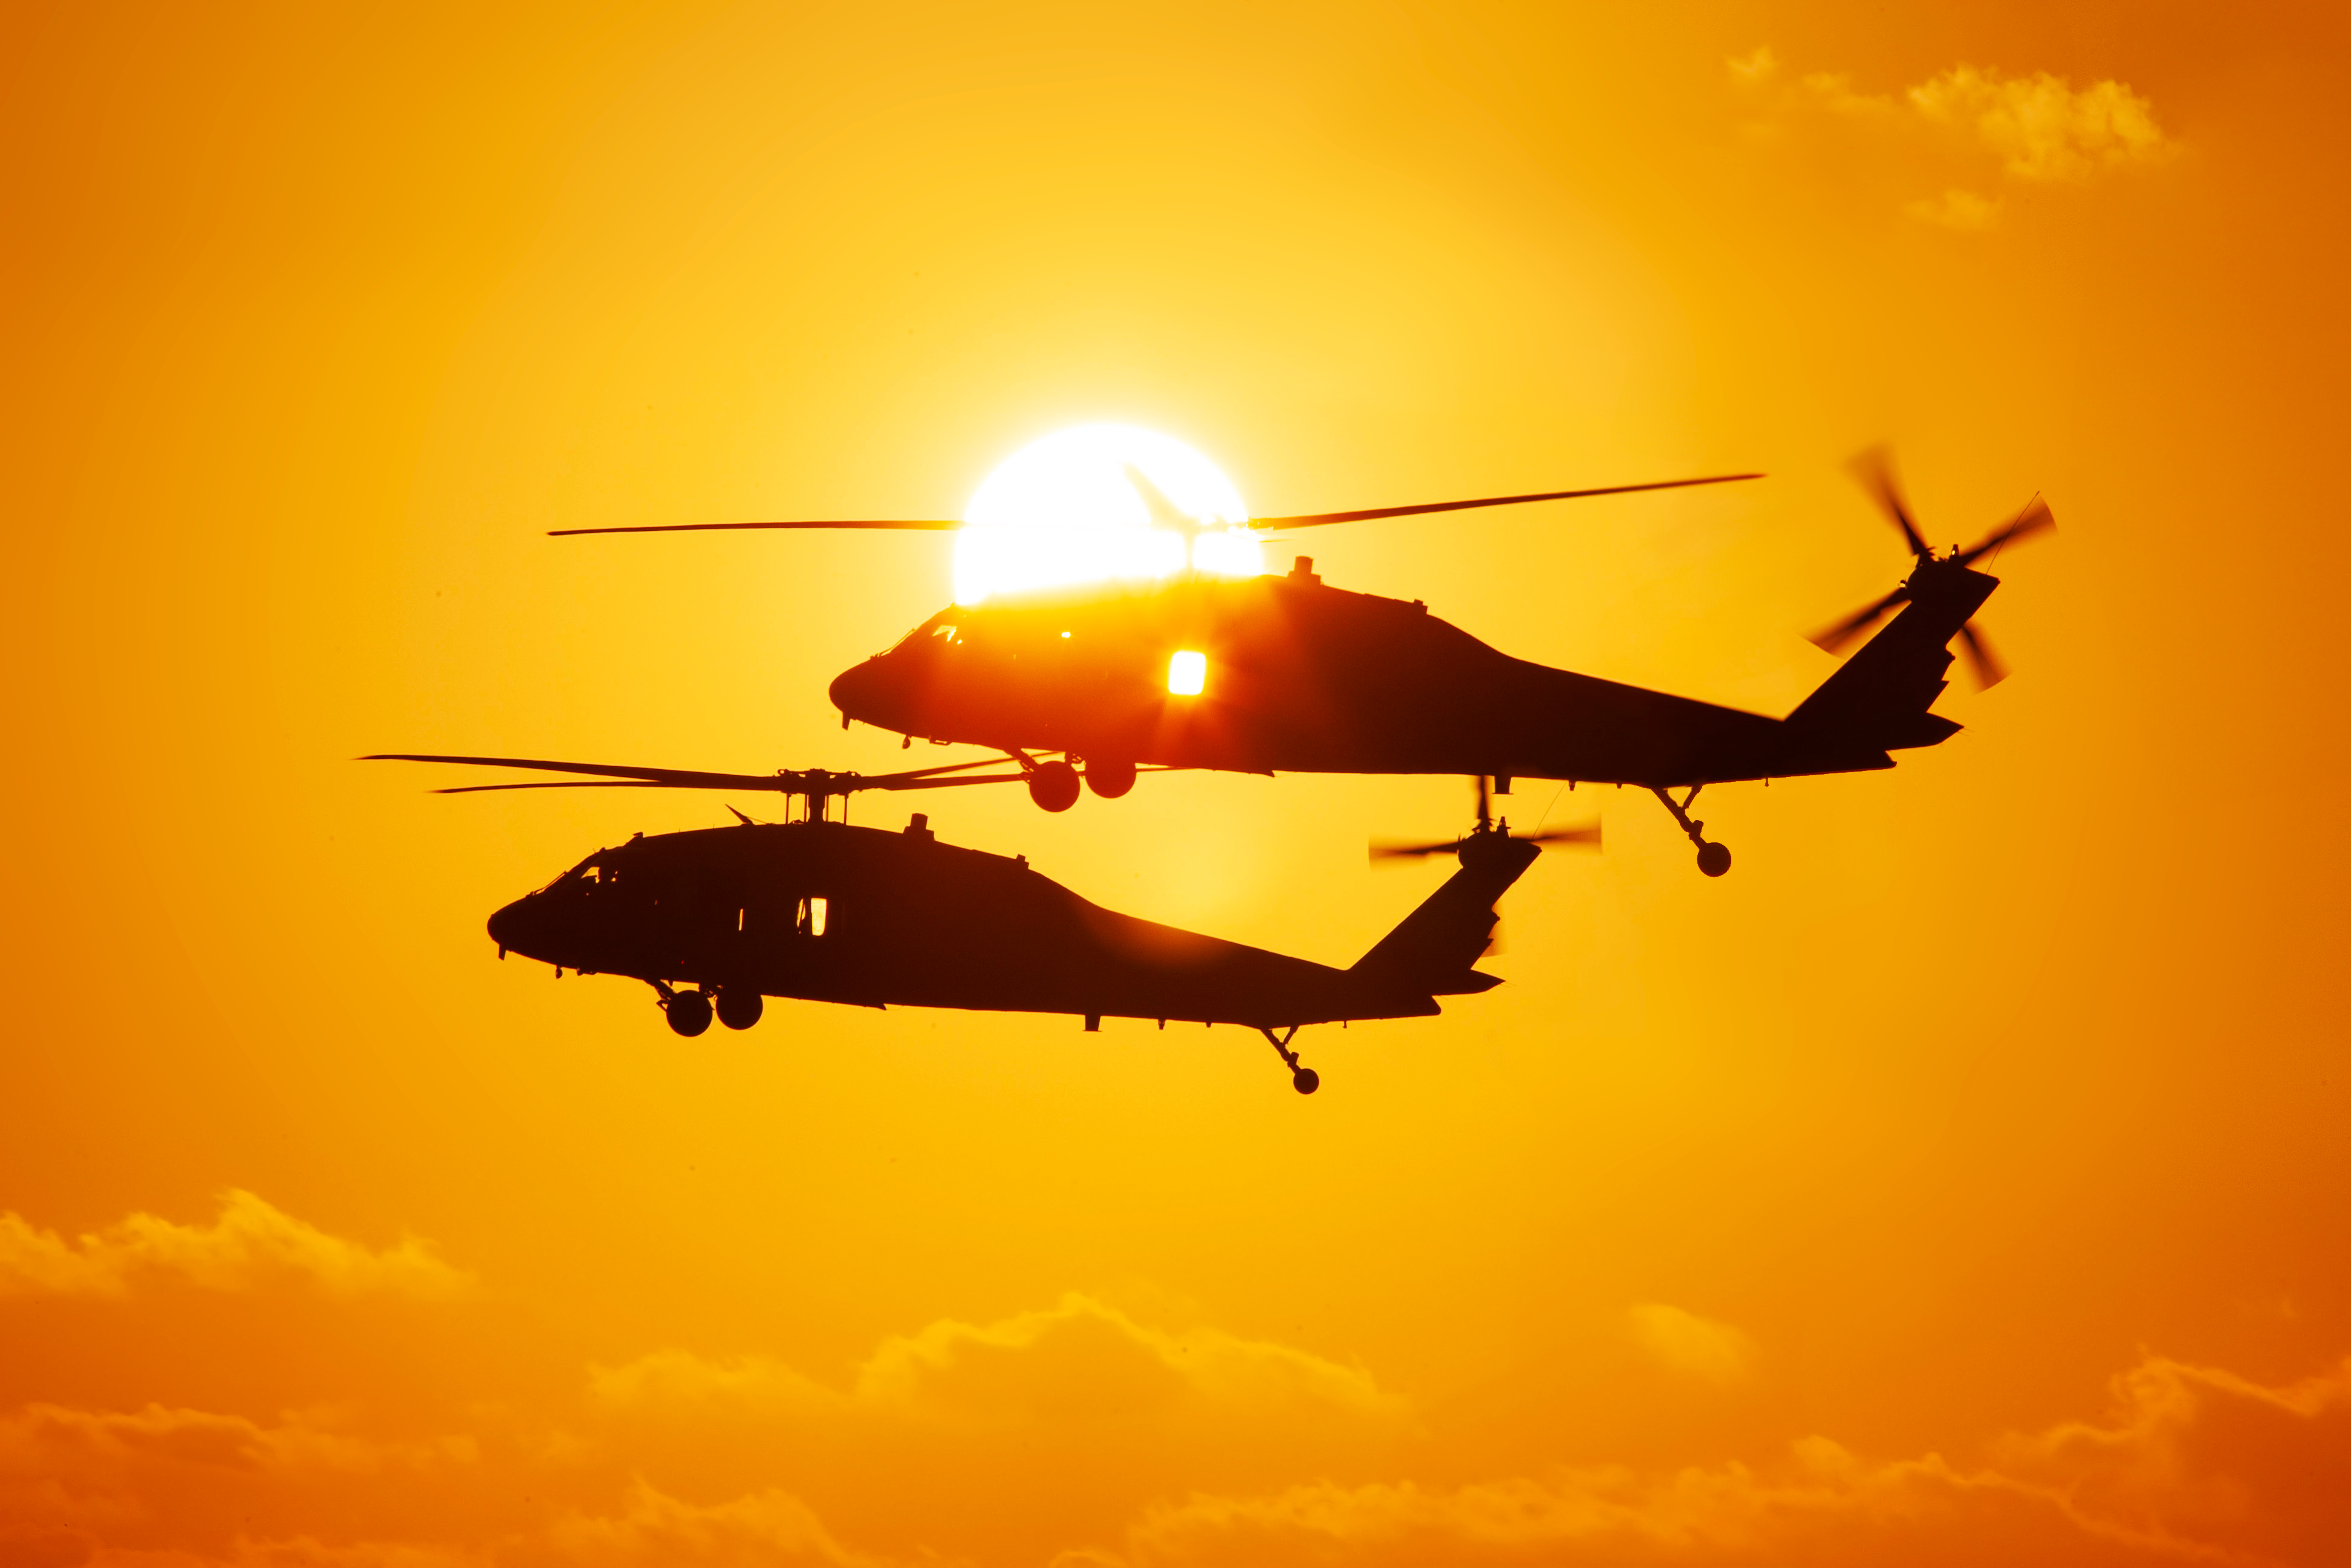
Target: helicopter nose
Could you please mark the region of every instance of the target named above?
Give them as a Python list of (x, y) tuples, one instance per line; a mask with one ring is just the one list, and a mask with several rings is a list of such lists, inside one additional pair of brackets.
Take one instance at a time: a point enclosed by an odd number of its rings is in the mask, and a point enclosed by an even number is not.
[(535, 895), (527, 895), (500, 908), (492, 915), (487, 923), (487, 932), (502, 951), (514, 951), (528, 956), (540, 956), (535, 950), (543, 923), (535, 917), (538, 912), (531, 907)]
[(901, 706), (893, 700), (899, 684), (893, 672), (884, 668), (885, 658), (877, 656), (842, 672), (831, 684), (828, 695), (845, 717), (887, 728), (899, 727), (896, 709)]

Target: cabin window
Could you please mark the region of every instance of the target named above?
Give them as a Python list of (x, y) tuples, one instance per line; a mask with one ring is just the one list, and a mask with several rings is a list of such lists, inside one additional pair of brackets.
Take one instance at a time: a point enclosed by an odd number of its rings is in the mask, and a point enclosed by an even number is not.
[(1174, 653), (1168, 664), (1167, 689), (1172, 695), (1198, 695), (1204, 691), (1207, 667), (1206, 654), (1200, 652), (1186, 650)]
[(828, 900), (820, 895), (800, 899), (799, 903), (796, 927), (800, 934), (811, 936), (822, 936), (825, 933), (828, 922)]

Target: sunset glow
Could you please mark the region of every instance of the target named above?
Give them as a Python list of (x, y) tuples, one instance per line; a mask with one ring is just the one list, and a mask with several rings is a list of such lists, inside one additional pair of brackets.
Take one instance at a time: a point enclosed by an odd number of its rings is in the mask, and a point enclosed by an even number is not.
[[(2351, 1563), (2351, 540), (2337, 457), (2351, 420), (2351, 5), (2260, 5), (1215, 1), (249, 5), (25, 5), (7, 39), (5, 794), (0, 1047), (0, 1568), (2343, 1568)], [(1594, 728), (1397, 648), (1406, 622), (1590, 680), (1784, 716), (1864, 656), (1806, 640), (1904, 583), (1917, 555), (1849, 465), (1882, 444), (1926, 543), (1969, 546), (2043, 496), (2060, 528), (1980, 563), (2001, 581), (1970, 623), (2009, 674), (1985, 691), (1923, 641), (1889, 690), (1963, 728), (1873, 771), (1708, 784), (1683, 813), (1738, 856), (1719, 879), (1650, 789), (1514, 776), (1482, 802), (1519, 835), (1604, 822), (1604, 848), (1553, 841), (1501, 895), (1494, 988), (1273, 1044), (1250, 1026), (914, 1004), (860, 983), (684, 1036), (647, 979), (499, 951), (493, 912), (629, 842), (801, 815), (771, 770), (970, 770), (1005, 782), (831, 800), (859, 835), (978, 871), (920, 904), (941, 946), (978, 950), (1048, 882), (1085, 902), (1026, 906), (1178, 956), (1194, 932), (1349, 971), (1458, 872), (1455, 849), (1481, 808), (1467, 777), (1152, 768), (1141, 748), (1319, 725), (1367, 672), (1441, 719)], [(1119, 714), (1041, 744), (843, 723), (827, 685), (920, 632), (897, 670), (986, 706), (1016, 660)], [(1257, 572), (1259, 520), (1752, 472), (1743, 483), (1264, 531), (1279, 575), (1195, 592), (1176, 574)], [(766, 777), (700, 793), (614, 775), (447, 796), (512, 771), (350, 760), (381, 752), (573, 759)], [(818, 870), (735, 925), (852, 956), (864, 937), (859, 890)], [(953, 608), (1036, 583), (1169, 581), (1171, 592), (1091, 591)]]

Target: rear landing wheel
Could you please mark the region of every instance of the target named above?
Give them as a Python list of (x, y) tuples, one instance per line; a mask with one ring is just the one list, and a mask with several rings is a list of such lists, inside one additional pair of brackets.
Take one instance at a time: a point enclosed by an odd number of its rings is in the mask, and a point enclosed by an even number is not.
[(1119, 799), (1132, 790), (1136, 779), (1136, 766), (1131, 761), (1113, 761), (1088, 756), (1084, 776), (1084, 782), (1097, 796), (1105, 799)]
[(1301, 1067), (1293, 1073), (1293, 1086), (1299, 1094), (1311, 1095), (1316, 1092), (1320, 1083), (1319, 1074), (1311, 1068)]
[(1698, 869), (1709, 877), (1719, 877), (1726, 873), (1731, 864), (1731, 853), (1726, 845), (1719, 842), (1708, 841), (1700, 845), (1697, 857)]
[(1053, 761), (1040, 764), (1028, 777), (1028, 787), (1033, 801), (1040, 808), (1050, 812), (1066, 811), (1076, 803), (1081, 789), (1081, 779), (1075, 768), (1066, 761)]
[(729, 987), (718, 994), (716, 1008), (717, 1020), (730, 1030), (742, 1030), (755, 1026), (762, 1018), (765, 999), (757, 990)]
[(664, 1009), (669, 1027), (678, 1035), (689, 1038), (698, 1036), (706, 1031), (712, 1022), (713, 1011), (710, 997), (700, 991), (679, 991), (669, 997)]

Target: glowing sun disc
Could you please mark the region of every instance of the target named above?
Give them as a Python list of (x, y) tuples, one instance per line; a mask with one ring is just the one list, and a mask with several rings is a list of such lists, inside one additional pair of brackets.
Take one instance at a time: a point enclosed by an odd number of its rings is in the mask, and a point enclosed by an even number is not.
[(1154, 580), (1191, 569), (1219, 575), (1253, 576), (1263, 570), (1257, 541), (1246, 528), (1247, 511), (1233, 484), (1204, 455), (1173, 438), (1132, 426), (1098, 423), (1062, 431), (1024, 446), (997, 468), (972, 497), (957, 539), (955, 567), (956, 601), (968, 605), (1002, 592), (1096, 581)]

